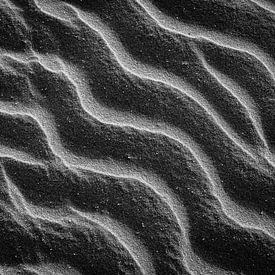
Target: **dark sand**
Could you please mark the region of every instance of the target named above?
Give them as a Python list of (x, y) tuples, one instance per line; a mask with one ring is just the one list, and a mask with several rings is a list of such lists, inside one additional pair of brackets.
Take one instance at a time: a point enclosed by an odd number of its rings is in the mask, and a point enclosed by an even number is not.
[(180, 274), (275, 274), (275, 5), (272, 0), (81, 0), (0, 0), (0, 265), (0, 274), (161, 274), (165, 275)]

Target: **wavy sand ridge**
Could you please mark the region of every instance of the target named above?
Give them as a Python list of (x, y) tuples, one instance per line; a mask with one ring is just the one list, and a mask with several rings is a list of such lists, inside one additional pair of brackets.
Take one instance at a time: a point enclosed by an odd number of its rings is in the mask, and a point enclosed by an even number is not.
[(0, 272), (4, 274), (272, 274), (275, 270), (275, 133), (275, 54), (274, 49), (275, 27), (274, 6), (271, 1), (198, 1), (124, 0), (66, 1), (27, 0), (2, 1), (0, 3), (1, 34), (0, 47), (0, 206), (1, 237)]

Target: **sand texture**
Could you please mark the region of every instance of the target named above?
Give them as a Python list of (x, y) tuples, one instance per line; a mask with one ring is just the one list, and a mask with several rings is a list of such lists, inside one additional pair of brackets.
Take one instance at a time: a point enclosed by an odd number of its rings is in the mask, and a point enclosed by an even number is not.
[(275, 274), (275, 2), (271, 0), (0, 0), (0, 274), (64, 274), (114, 275), (118, 274), (169, 275), (231, 274), (266, 275)]

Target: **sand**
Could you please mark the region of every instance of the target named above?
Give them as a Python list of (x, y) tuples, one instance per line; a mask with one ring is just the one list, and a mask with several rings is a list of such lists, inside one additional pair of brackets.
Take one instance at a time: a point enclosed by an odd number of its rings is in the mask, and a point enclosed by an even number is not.
[(0, 270), (1, 274), (164, 274), (239, 274), (275, 274), (275, 6), (272, 0), (171, 0), (0, 0)]

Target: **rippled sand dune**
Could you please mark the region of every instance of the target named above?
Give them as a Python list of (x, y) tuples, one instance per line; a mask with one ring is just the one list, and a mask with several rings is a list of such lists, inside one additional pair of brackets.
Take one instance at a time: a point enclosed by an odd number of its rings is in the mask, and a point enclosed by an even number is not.
[(0, 0), (0, 274), (161, 274), (165, 275), (180, 274), (275, 274), (275, 5), (272, 0), (82, 0)]

